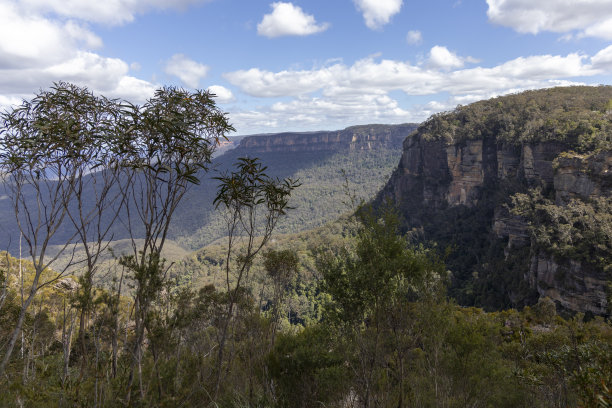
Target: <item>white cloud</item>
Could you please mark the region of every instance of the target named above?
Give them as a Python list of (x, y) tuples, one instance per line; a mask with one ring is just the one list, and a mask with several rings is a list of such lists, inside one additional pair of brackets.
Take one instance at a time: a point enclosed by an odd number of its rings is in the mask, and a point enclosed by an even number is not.
[(285, 36), (306, 36), (324, 31), (329, 27), (329, 23), (317, 24), (313, 16), (305, 13), (301, 8), (290, 3), (280, 2), (276, 2), (271, 4), (273, 11), (269, 14), (265, 15), (262, 20), (257, 26), (257, 30), (258, 34), (270, 38)]
[(536, 34), (542, 31), (549, 31), (559, 33), (566, 33), (575, 32), (579, 36), (597, 37), (610, 40), (612, 36), (612, 1), (606, 0), (487, 0), (488, 6), (487, 14), (491, 22), (512, 28), (519, 32)]
[(612, 44), (604, 49), (599, 51), (598, 53), (591, 58), (591, 63), (595, 69), (607, 69), (612, 70)]
[(464, 65), (464, 59), (458, 56), (454, 53), (450, 51), (445, 47), (437, 45), (431, 48), (429, 56), (429, 64), (434, 67), (444, 69), (459, 68)]
[(208, 88), (208, 91), (216, 95), (215, 102), (223, 103), (227, 103), (235, 101), (235, 98), (231, 90), (219, 85), (213, 85)]
[(354, 0), (355, 4), (360, 12), (362, 12), (367, 27), (371, 29), (379, 29), (390, 21), (391, 17), (399, 12), (403, 4), (403, 0)]
[[(501, 92), (506, 89), (551, 86), (551, 82), (568, 78), (595, 75), (603, 72), (601, 67), (586, 63), (589, 58), (579, 54), (570, 54), (566, 56), (544, 55), (518, 58), (491, 68), (477, 67), (466, 69), (440, 70), (430, 65), (420, 66), (401, 61), (367, 58), (357, 61), (351, 67), (340, 63), (321, 68), (309, 70), (286, 70), (278, 72), (265, 71), (256, 68), (228, 73), (224, 75), (227, 80), (251, 96), (262, 97), (305, 96), (312, 93), (321, 91), (325, 97), (343, 97), (349, 95), (354, 96), (362, 94), (382, 94), (399, 89), (409, 95), (429, 95), (447, 91), (452, 94)], [(601, 64), (604, 60), (604, 49), (601, 53), (594, 61)], [(444, 66), (448, 67), (459, 64), (451, 59)]]
[(192, 88), (197, 88), (201, 79), (205, 77), (209, 71), (209, 67), (192, 60), (182, 54), (175, 54), (165, 63), (164, 72), (177, 77), (186, 85)]
[(21, 6), (29, 12), (33, 12), (37, 14), (48, 13), (53, 13), (61, 17), (74, 18), (86, 21), (109, 24), (113, 25), (122, 24), (133, 21), (136, 14), (143, 13), (149, 10), (156, 9), (160, 10), (171, 9), (183, 9), (190, 5), (205, 2), (211, 0), (111, 0), (103, 1), (81, 0), (20, 0)]
[(416, 30), (409, 30), (406, 36), (406, 40), (408, 44), (413, 45), (418, 45), (422, 43), (422, 34), (420, 31)]
[[(435, 112), (451, 109), (458, 104), (463, 104), (503, 94), (547, 87), (582, 84), (585, 77), (612, 74), (612, 45), (590, 57), (583, 54), (573, 53), (566, 55), (537, 55), (517, 58), (492, 67), (479, 66), (461, 69), (462, 61), (474, 61), (451, 53), (451, 58), (441, 58), (447, 63), (434, 66), (430, 64), (415, 65), (407, 62), (381, 59), (377, 56), (361, 59), (349, 66), (341, 62), (336, 62), (329, 66), (314, 68), (310, 70), (286, 70), (274, 72), (254, 68), (225, 74), (226, 79), (246, 93), (255, 97), (293, 97), (288, 101), (276, 101), (255, 111), (243, 112), (232, 112), (232, 118), (239, 132), (264, 132), (266, 126), (277, 129), (315, 129), (345, 126), (349, 124), (375, 122), (393, 123), (423, 120)], [(450, 99), (404, 108), (390, 93), (401, 91), (408, 97), (447, 93)], [(440, 65), (448, 69), (439, 69)]]
[(102, 46), (102, 40), (85, 26), (72, 20), (55, 20), (25, 8), (23, 4), (4, 0), (0, 2), (0, 104), (4, 106), (25, 99), (30, 99), (39, 89), (49, 87), (53, 82), (66, 81), (90, 88), (93, 91), (114, 97), (129, 96), (135, 102), (140, 102), (153, 94), (154, 84), (128, 76), (129, 68), (125, 62), (116, 58), (109, 58), (96, 54), (93, 50)]
[(232, 122), (240, 132), (248, 131), (249, 133), (287, 130), (292, 129), (310, 130), (333, 129), (343, 128), (350, 125), (372, 123), (398, 123), (405, 122), (413, 117), (413, 112), (399, 108), (399, 103), (387, 95), (361, 95), (356, 97), (336, 98), (332, 99), (315, 97), (300, 98), (287, 102), (278, 102), (268, 107), (255, 111), (232, 112)]
[(339, 64), (338, 64), (316, 70), (288, 71), (282, 71), (275, 73), (254, 68), (247, 70), (242, 70), (224, 74), (224, 77), (231, 83), (238, 86), (249, 95), (261, 97), (293, 96), (313, 92), (321, 88), (322, 84), (327, 84), (331, 83), (342, 74), (336, 71), (341, 71), (345, 69), (343, 65)]
[(71, 21), (62, 23), (46, 19), (40, 16), (25, 14), (14, 4), (6, 2), (0, 2), (0, 68), (19, 68), (32, 67), (61, 61), (72, 55), (75, 48), (96, 48), (102, 45), (101, 40), (94, 34), (85, 28)]

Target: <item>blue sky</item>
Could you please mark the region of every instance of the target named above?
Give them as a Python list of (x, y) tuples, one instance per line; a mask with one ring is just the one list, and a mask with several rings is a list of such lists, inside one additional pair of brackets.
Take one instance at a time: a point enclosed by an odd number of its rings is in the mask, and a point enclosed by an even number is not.
[(141, 103), (162, 85), (209, 89), (218, 95), (217, 102), (228, 113), (239, 134), (343, 128), (354, 124), (418, 122), (435, 113), (477, 100), (521, 90), (572, 84), (612, 84), (612, 0), (303, 0), (297, 1), (225, 0), (0, 0), (0, 105), (8, 107), (61, 80), (89, 87), (97, 93)]

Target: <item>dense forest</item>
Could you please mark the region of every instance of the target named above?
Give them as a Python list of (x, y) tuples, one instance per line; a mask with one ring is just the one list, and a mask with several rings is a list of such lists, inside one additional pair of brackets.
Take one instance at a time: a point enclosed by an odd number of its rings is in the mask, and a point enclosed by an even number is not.
[[(299, 213), (292, 200), (302, 188), (300, 179), (276, 177), (261, 159), (236, 156), (234, 166), (217, 175), (213, 203), (226, 236), (177, 263), (163, 258), (174, 215), (188, 190), (198, 187), (200, 171), (209, 170), (215, 143), (233, 128), (209, 94), (164, 87), (142, 107), (109, 100), (69, 84), (59, 84), (3, 116), (1, 160), (5, 186), (22, 234), (24, 260), (3, 251), (0, 257), (0, 406), (175, 407), (607, 407), (612, 405), (612, 325), (604, 317), (581, 314), (560, 316), (552, 299), (542, 297), (529, 307), (486, 312), (479, 308), (459, 306), (448, 294), (453, 285), (452, 248), (419, 242), (418, 231), (406, 231), (400, 210), (389, 199), (372, 206), (363, 202), (360, 189), (339, 174), (337, 183), (345, 183), (345, 214), (333, 222), (306, 232), (275, 235), (292, 212)], [(514, 212), (533, 219), (530, 230), (539, 246), (554, 241), (560, 256), (579, 256), (589, 244), (573, 245), (572, 234), (590, 234), (603, 241), (589, 261), (608, 271), (606, 231), (573, 222), (577, 232), (555, 227), (549, 220), (559, 219), (551, 199), (536, 190), (515, 196)], [(131, 215), (126, 226), (140, 232), (127, 238), (126, 253), (114, 253), (115, 263), (102, 262), (112, 236), (111, 227), (126, 207)], [(61, 248), (50, 250), (51, 238), (64, 222), (76, 232)], [(592, 203), (599, 226), (609, 222), (609, 199)], [(563, 207), (563, 217), (588, 218), (589, 210), (573, 204)], [(86, 254), (53, 268), (59, 257), (78, 249)], [(83, 191), (96, 191), (96, 211), (84, 204)], [(100, 168), (98, 177), (88, 177), (91, 168)], [(95, 285), (103, 275), (106, 286)]]

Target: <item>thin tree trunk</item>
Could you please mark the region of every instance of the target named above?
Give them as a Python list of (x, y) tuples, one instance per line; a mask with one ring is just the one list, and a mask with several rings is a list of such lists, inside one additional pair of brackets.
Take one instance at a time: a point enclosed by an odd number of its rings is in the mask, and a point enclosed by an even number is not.
[(24, 322), (26, 313), (37, 292), (38, 282), (39, 277), (41, 272), (39, 274), (38, 270), (37, 272), (28, 297), (22, 306), (20, 312), (18, 319), (17, 324), (11, 335), (10, 340), (7, 347), (4, 358), (0, 364), (0, 377), (4, 375), (7, 366), (11, 358), (13, 350), (18, 338), (22, 331), (23, 323)]

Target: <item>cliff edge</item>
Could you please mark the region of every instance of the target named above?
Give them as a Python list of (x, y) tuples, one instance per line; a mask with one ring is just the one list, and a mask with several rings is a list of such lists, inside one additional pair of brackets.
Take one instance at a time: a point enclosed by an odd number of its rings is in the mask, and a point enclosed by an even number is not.
[(433, 116), (404, 141), (401, 162), (378, 198), (391, 198), (400, 208), (412, 233), (422, 241), (436, 241), (440, 246), (452, 248), (447, 262), (453, 274), (451, 293), (461, 303), (496, 309), (512, 306), (517, 307), (534, 303), (540, 296), (554, 299), (560, 310), (606, 315), (610, 314), (610, 283), (612, 279), (612, 137), (612, 86), (556, 88), (506, 96), (461, 107), (452, 112)]

